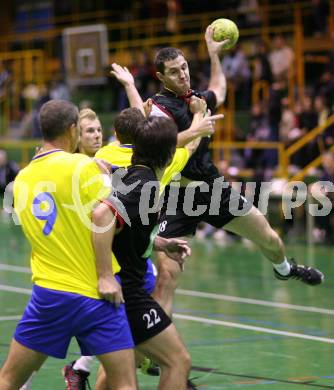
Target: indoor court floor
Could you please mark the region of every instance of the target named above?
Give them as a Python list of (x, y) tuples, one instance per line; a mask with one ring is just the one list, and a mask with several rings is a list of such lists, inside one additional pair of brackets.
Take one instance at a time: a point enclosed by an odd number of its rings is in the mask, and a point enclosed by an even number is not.
[[(208, 239), (203, 241), (193, 240), (193, 255), (188, 261), (176, 295), (174, 314), (175, 323), (192, 355), (191, 378), (199, 389), (236, 389), (291, 390), (334, 389), (334, 309), (333, 305), (334, 287), (333, 279), (334, 267), (333, 248), (329, 246), (307, 246), (303, 244), (288, 245), (288, 254), (299, 262), (316, 266), (324, 272), (326, 279), (323, 285), (315, 287), (307, 286), (297, 281), (282, 282), (274, 279), (270, 263), (265, 261), (256, 249), (244, 246), (240, 241), (223, 247)], [(1, 217), (0, 222), (0, 301), (1, 305), (0, 322), (0, 364), (5, 358), (9, 343), (16, 324), (29, 298), (31, 287), (29, 265), (29, 247), (21, 232), (20, 227), (14, 226), (12, 219)], [(32, 390), (60, 390), (65, 388), (60, 372), (65, 363), (77, 359), (79, 348), (73, 341), (66, 360), (48, 359), (33, 381)], [(140, 389), (155, 390), (157, 379), (138, 373)], [(96, 362), (90, 381), (93, 386), (97, 366)]]

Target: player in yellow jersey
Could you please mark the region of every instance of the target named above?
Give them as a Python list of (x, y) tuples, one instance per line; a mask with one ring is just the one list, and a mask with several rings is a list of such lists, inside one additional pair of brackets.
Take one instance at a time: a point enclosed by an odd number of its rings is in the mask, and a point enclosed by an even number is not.
[(99, 237), (99, 232), (93, 224), (100, 205), (94, 206), (111, 192), (106, 188), (103, 177), (96, 163), (87, 157), (80, 154), (70, 154), (75, 150), (78, 139), (78, 111), (74, 105), (66, 101), (54, 100), (43, 105), (40, 114), (40, 120), (44, 141), (43, 148), (28, 166), (20, 172), (14, 184), (14, 196), (15, 210), (23, 227), (24, 232), (32, 247), (31, 265), (33, 274), (33, 287), (32, 296), (16, 329), (7, 358), (0, 372), (0, 390), (15, 390), (24, 384), (33, 371), (38, 370), (48, 356), (64, 358), (72, 337), (76, 337), (84, 355), (97, 355), (107, 373), (108, 386), (114, 389), (130, 390), (137, 388), (134, 368), (133, 341), (125, 313), (123, 296), (120, 286), (113, 275), (111, 262), (96, 260), (94, 253)]
[[(130, 108), (122, 111), (117, 117), (115, 123), (115, 130), (118, 140), (102, 148), (96, 153), (96, 157), (105, 161), (112, 165), (113, 169), (130, 166), (133, 152), (132, 146), (134, 129), (136, 128), (137, 123), (144, 119), (143, 113), (138, 109), (134, 108)], [(161, 181), (161, 187), (166, 186), (177, 173), (181, 171), (187, 162), (190, 156), (195, 150), (200, 140), (200, 136), (183, 148), (178, 148), (171, 163), (166, 169)], [(70, 388), (68, 383), (74, 382), (84, 386), (90, 371), (93, 358), (89, 356), (82, 356), (81, 358), (64, 367), (64, 377), (69, 389), (76, 389), (73, 384)], [(82, 152), (92, 149), (93, 136), (87, 137), (83, 136), (85, 129), (92, 129), (91, 133), (95, 135), (95, 140), (97, 140), (98, 130), (100, 122), (94, 111), (87, 109), (79, 111), (80, 146), (79, 150)], [(148, 261), (147, 270), (145, 277), (145, 290), (152, 294), (155, 284), (156, 270), (150, 259)], [(204, 101), (194, 98), (193, 107), (193, 111), (197, 110), (198, 114), (195, 120), (200, 120), (205, 112), (206, 107)], [(118, 272), (120, 268), (115, 258), (113, 256), (113, 271)], [(150, 367), (147, 371), (157, 375), (158, 372)], [(207, 135), (211, 130), (211, 126), (202, 134)], [(80, 120), (82, 118), (86, 120)]]

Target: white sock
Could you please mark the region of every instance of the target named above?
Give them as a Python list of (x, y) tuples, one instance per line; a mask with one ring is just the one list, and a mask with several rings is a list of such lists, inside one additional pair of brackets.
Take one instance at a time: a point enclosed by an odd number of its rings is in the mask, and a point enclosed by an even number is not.
[(82, 370), (86, 372), (90, 372), (91, 371), (91, 367), (95, 357), (93, 356), (82, 356), (74, 363), (73, 368), (76, 370)]
[(286, 257), (282, 263), (277, 264), (273, 264), (273, 266), (276, 270), (277, 272), (283, 276), (285, 276), (289, 274), (291, 269), (290, 263), (288, 261)]

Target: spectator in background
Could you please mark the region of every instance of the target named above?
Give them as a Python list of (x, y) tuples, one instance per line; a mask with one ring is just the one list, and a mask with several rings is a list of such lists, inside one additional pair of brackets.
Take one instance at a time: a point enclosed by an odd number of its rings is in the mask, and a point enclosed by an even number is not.
[(0, 196), (3, 196), (5, 190), (7, 185), (12, 182), (13, 182), (20, 169), (16, 162), (12, 161), (8, 161), (8, 156), (6, 151), (2, 149), (0, 149)]
[(272, 73), (275, 81), (287, 81), (288, 77), (289, 69), (293, 63), (294, 58), (294, 54), (292, 49), (287, 45), (283, 36), (281, 35), (276, 35), (273, 41), (273, 48), (269, 55), (269, 60), (271, 67)]
[[(281, 120), (282, 110), (281, 103), (282, 95), (282, 91), (277, 84), (273, 84), (273, 85), (270, 91), (268, 107), (268, 119), (270, 131), (269, 139), (270, 141), (279, 142), (279, 124)], [(278, 159), (277, 150), (273, 149), (270, 150), (266, 150), (266, 158), (268, 162), (268, 166), (272, 168), (276, 167), (278, 163)]]
[[(147, 52), (143, 52), (142, 50), (136, 50), (131, 53), (131, 64), (128, 66), (131, 73), (134, 75), (135, 79), (136, 87), (140, 95), (144, 98), (151, 96), (152, 95), (148, 95), (148, 88), (152, 89), (152, 81), (154, 73), (154, 66), (150, 57)], [(117, 83), (112, 79), (110, 79), (111, 88), (116, 91), (118, 91), (118, 97), (116, 93), (116, 97), (117, 104), (116, 111), (121, 111), (129, 106), (128, 98), (124, 89), (119, 87), (118, 83)]]
[(334, 75), (334, 31), (332, 31), (330, 36), (332, 44), (332, 48), (329, 53), (329, 61), (327, 66), (327, 70), (333, 75)]
[(298, 117), (299, 127), (302, 131), (302, 135), (306, 134), (308, 132), (313, 129), (317, 126), (317, 115), (314, 109), (312, 98), (309, 96), (305, 96), (302, 103), (301, 107), (301, 111), (298, 113)]
[[(265, 113), (262, 106), (259, 104), (254, 104), (252, 107), (250, 123), (250, 128), (247, 134), (246, 141), (268, 141), (270, 136), (270, 129), (267, 115)], [(259, 170), (263, 171), (266, 167), (267, 163), (266, 158), (266, 153), (265, 149), (245, 149), (245, 163), (247, 168), (251, 168), (258, 172)]]
[[(317, 126), (317, 113), (315, 112), (312, 98), (309, 96), (305, 96), (301, 102), (297, 103), (295, 110), (296, 110), (296, 115), (298, 127), (295, 129), (294, 132), (296, 136), (294, 139), (295, 142)], [(319, 149), (317, 140), (311, 140), (301, 149), (295, 153), (292, 157), (292, 163), (296, 166), (300, 168), (304, 167), (310, 162), (314, 160), (319, 154)], [(298, 128), (299, 132), (297, 133), (297, 129)]]
[[(272, 178), (272, 167), (270, 157), (271, 157), (270, 153), (275, 153), (271, 150), (261, 149), (245, 149), (245, 164), (247, 168), (252, 170), (252, 179), (256, 184), (253, 203), (257, 208), (261, 189), (261, 182), (273, 179)], [(252, 107), (250, 123), (250, 128), (245, 141), (259, 141), (265, 142), (270, 140), (270, 128), (267, 113), (264, 106), (260, 104), (254, 104)]]
[(37, 86), (37, 85), (32, 83), (27, 85), (24, 89), (22, 93), (22, 98), (24, 99), (26, 107), (26, 113), (22, 120), (21, 125), (20, 133), (22, 138), (40, 138), (41, 134), (38, 117), (41, 106), (45, 103), (50, 99), (49, 91), (46, 85)]
[(321, 177), (322, 182), (323, 181), (329, 181), (333, 183), (334, 185), (334, 156), (333, 152), (328, 151), (323, 154), (322, 159), (323, 173)]
[[(334, 198), (332, 190), (330, 187), (334, 182), (334, 156), (333, 152), (328, 151), (323, 154), (322, 159), (323, 172), (319, 180), (323, 182), (329, 182), (326, 184), (317, 182), (311, 185), (310, 188), (313, 195), (321, 198), (322, 195), (330, 198), (333, 205)], [(315, 220), (317, 226), (313, 232), (314, 239), (319, 242), (326, 243), (333, 243), (333, 234), (334, 226), (333, 215), (334, 217), (333, 206), (329, 214), (325, 216), (317, 216)]]
[(268, 46), (267, 45), (264, 41), (261, 41), (257, 43), (256, 47), (256, 51), (254, 61), (254, 79), (257, 81), (264, 81), (268, 82), (269, 86), (272, 82), (273, 77), (272, 74), (271, 67), (268, 56), (269, 56)]
[(39, 90), (39, 95), (36, 101), (33, 106), (32, 117), (33, 115), (33, 127), (32, 138), (41, 138), (42, 136), (39, 120), (39, 114), (40, 110), (44, 103), (48, 102), (50, 99), (50, 95), (48, 87), (46, 85), (42, 85)]
[[(315, 110), (317, 114), (317, 125), (324, 125), (331, 113), (332, 113), (327, 100), (324, 95), (317, 95), (315, 98)], [(331, 126), (324, 131), (323, 136), (324, 147), (331, 146), (334, 144), (334, 130), (333, 126)]]
[(158, 84), (156, 80), (152, 79), (147, 84), (146, 89), (141, 95), (142, 99), (145, 101), (151, 97), (155, 93), (158, 88)]
[(136, 82), (136, 86), (140, 94), (144, 93), (146, 90), (148, 82), (152, 79), (152, 75), (154, 74), (154, 67), (148, 54), (148, 53), (141, 50), (138, 50), (133, 53), (132, 62), (131, 66), (129, 68), (130, 72), (134, 75)]
[(10, 79), (10, 74), (9, 72), (4, 65), (4, 64), (0, 59), (0, 98), (4, 96), (6, 93), (6, 86)]
[(239, 28), (247, 28), (256, 27), (260, 26), (261, 22), (261, 14), (259, 5), (257, 0), (240, 0), (239, 4), (237, 8), (238, 16), (238, 24)]
[(180, 26), (177, 20), (177, 16), (181, 14), (182, 10), (181, 0), (167, 0), (167, 11), (168, 11), (166, 23), (166, 29), (169, 33), (174, 34), (180, 33)]
[(293, 110), (291, 109), (289, 100), (286, 96), (281, 101), (282, 110), (280, 123), (279, 124), (279, 140), (287, 145), (291, 143), (296, 138), (296, 134), (295, 136), (292, 131), (296, 128), (297, 123), (297, 119), (295, 114)]
[(70, 95), (69, 88), (64, 81), (61, 76), (57, 76), (51, 83), (50, 92), (50, 99), (62, 100), (66, 100), (69, 101), (70, 99)]
[(223, 71), (228, 81), (231, 82), (235, 89), (236, 95), (236, 104), (238, 108), (245, 108), (249, 106), (250, 94), (250, 89), (251, 75), (249, 63), (247, 58), (245, 54), (242, 49), (240, 44), (236, 44), (224, 57), (222, 63)]
[(327, 0), (312, 0), (313, 11), (314, 21), (314, 34), (317, 36), (321, 36), (327, 33), (327, 20), (329, 13), (330, 9), (329, 8), (329, 4)]
[[(334, 104), (334, 74), (328, 70), (326, 70), (321, 76), (315, 88), (316, 94), (319, 95), (323, 95), (326, 99), (328, 103), (328, 107)], [(334, 67), (334, 62), (333, 65)]]

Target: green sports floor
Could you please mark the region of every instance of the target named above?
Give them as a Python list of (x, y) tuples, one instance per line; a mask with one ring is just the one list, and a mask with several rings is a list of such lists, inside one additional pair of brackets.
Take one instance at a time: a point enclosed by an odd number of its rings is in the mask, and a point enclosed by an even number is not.
[[(334, 287), (333, 279), (334, 267), (333, 248), (321, 246), (307, 247), (302, 244), (288, 245), (288, 254), (301, 262), (317, 266), (326, 274), (326, 281), (322, 286), (310, 287), (296, 281), (283, 282), (275, 280), (269, 263), (264, 260), (256, 249), (244, 246), (240, 241), (221, 247), (211, 240), (193, 241), (193, 255), (189, 260), (181, 280), (175, 303), (175, 323), (191, 353), (193, 366), (191, 377), (200, 389), (240, 389), (279, 390), (334, 389), (334, 309), (333, 305)], [(22, 235), (20, 227), (14, 226), (11, 220), (2, 216), (0, 220), (0, 363), (5, 359), (13, 331), (29, 297), (31, 287), (29, 269), (29, 247)], [(60, 372), (66, 361), (49, 358), (33, 381), (33, 390), (52, 390), (65, 389)], [(156, 388), (157, 379), (138, 374), (140, 389), (152, 390)], [(74, 341), (69, 350), (67, 362), (77, 358), (79, 350)], [(90, 378), (93, 385), (97, 363)]]

